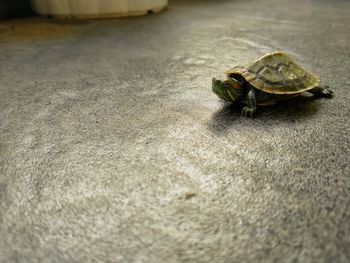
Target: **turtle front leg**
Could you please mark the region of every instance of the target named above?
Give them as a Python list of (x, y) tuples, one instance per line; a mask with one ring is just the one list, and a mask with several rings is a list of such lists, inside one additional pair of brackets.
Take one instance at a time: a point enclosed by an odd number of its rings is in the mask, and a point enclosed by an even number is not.
[(256, 103), (256, 95), (254, 90), (252, 88), (248, 93), (246, 98), (247, 106), (244, 106), (242, 110), (242, 115), (244, 115), (246, 117), (251, 116), (249, 117), (253, 117), (253, 116), (257, 108)]
[(313, 94), (315, 95), (313, 96), (321, 97), (332, 98), (333, 96), (333, 91), (330, 90), (328, 86), (318, 86), (320, 87), (316, 87), (308, 91)]

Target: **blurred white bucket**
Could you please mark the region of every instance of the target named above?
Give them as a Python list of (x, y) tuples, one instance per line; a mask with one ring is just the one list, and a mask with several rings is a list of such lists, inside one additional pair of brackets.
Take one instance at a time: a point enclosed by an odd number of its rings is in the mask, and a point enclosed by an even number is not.
[(33, 9), (36, 12), (42, 15), (47, 15), (56, 17), (71, 18), (88, 18), (111, 17), (133, 16), (146, 14), (152, 12), (158, 12), (165, 8), (169, 0), (31, 0)]

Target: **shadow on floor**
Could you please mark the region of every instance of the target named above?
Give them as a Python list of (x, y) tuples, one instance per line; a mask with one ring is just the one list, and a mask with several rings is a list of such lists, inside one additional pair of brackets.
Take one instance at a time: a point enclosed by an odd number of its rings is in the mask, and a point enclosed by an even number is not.
[(224, 102), (222, 108), (213, 114), (208, 124), (209, 130), (218, 135), (224, 135), (232, 127), (236, 124), (242, 125), (242, 121), (246, 125), (259, 125), (262, 123), (270, 122), (272, 124), (278, 125), (282, 123), (295, 123), (297, 120), (309, 118), (313, 115), (316, 114), (320, 106), (320, 102), (318, 98), (312, 97), (301, 97), (276, 105), (272, 106), (258, 107), (258, 108), (253, 118), (247, 118), (241, 115), (242, 104), (235, 104)]

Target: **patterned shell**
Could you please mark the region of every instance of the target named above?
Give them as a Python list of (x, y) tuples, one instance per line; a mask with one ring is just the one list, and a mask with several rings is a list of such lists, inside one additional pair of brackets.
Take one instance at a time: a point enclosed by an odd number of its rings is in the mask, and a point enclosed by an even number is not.
[(295, 94), (312, 89), (313, 88), (320, 85), (320, 81), (318, 77), (302, 68), (298, 65), (286, 54), (282, 52), (274, 52), (266, 55), (255, 61), (244, 66), (235, 67), (225, 72), (229, 76), (240, 75), (244, 77), (246, 81), (259, 90), (269, 93), (278, 94)]

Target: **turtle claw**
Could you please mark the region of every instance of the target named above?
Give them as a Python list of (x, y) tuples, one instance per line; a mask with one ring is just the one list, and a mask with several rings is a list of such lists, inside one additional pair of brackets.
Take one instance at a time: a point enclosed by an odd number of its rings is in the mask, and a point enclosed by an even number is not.
[(254, 115), (255, 109), (253, 108), (249, 108), (251, 107), (244, 106), (242, 110), (242, 116), (247, 117), (253, 118), (253, 113)]
[(332, 98), (333, 96), (333, 91), (329, 89), (329, 86), (324, 86), (320, 87), (317, 87), (309, 91), (312, 93), (317, 97), (319, 97)]
[(321, 96), (322, 94), (322, 96), (327, 98), (331, 98), (333, 97), (332, 93), (333, 95), (333, 91), (328, 88), (330, 87), (326, 86), (325, 86), (320, 93)]

